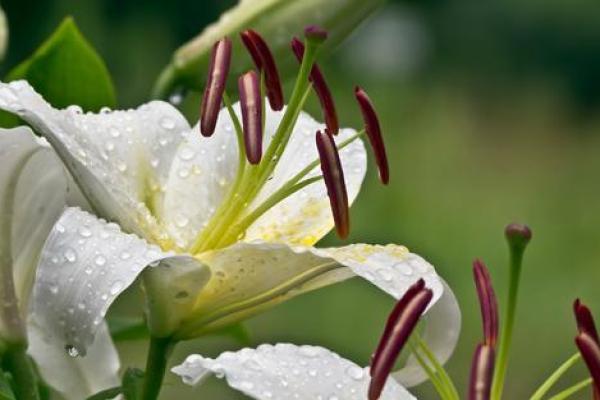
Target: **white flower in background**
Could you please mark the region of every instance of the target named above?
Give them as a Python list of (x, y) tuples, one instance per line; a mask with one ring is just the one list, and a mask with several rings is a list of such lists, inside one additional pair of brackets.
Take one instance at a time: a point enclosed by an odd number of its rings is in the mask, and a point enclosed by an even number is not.
[[(305, 51), (295, 43), (296, 54), (303, 62), (297, 84), (286, 108), (273, 90), (272, 72), (266, 59), (261, 60), (272, 110), (265, 108), (263, 128), (256, 73), (244, 75), (240, 80), (241, 103), (217, 112), (225, 82), (209, 79), (203, 110), (203, 134), (213, 137), (204, 138), (169, 103), (154, 101), (133, 110), (83, 113), (76, 105), (63, 110), (54, 109), (25, 81), (0, 84), (0, 108), (19, 116), (49, 141), (91, 205), (91, 213), (78, 208), (68, 208), (53, 227), (40, 256), (31, 304), (34, 321), (45, 334), (45, 343), (68, 350), (71, 355), (86, 355), (103, 323), (103, 319), (113, 301), (141, 275), (148, 304), (148, 323), (152, 337), (182, 340), (193, 338), (240, 320), (294, 296), (359, 275), (397, 299), (416, 281), (422, 278), (434, 294), (424, 337), (443, 363), (456, 345), (461, 315), (452, 294), (429, 263), (403, 246), (358, 244), (335, 248), (314, 248), (315, 244), (335, 225), (341, 237), (348, 233), (348, 205), (356, 198), (366, 171), (366, 150), (354, 129), (335, 129), (330, 107), (324, 106), (327, 125), (319, 124), (301, 110), (310, 88), (309, 76), (322, 100), (323, 92), (312, 66), (317, 46), (309, 40)], [(357, 98), (365, 115), (368, 136), (374, 148), (382, 181), (387, 182), (387, 164), (381, 138), (373, 136), (375, 118), (366, 94), (357, 88)], [(222, 77), (229, 58), (227, 40), (216, 44), (211, 74)], [(405, 384), (417, 384), (424, 378), (420, 368), (411, 360), (399, 379)], [(307, 37), (322, 40), (320, 31), (308, 30)]]
[(0, 158), (2, 167), (0, 171), (0, 270), (0, 300), (3, 306), (0, 310), (0, 341), (7, 352), (14, 346), (25, 346), (28, 338), (30, 355), (34, 358), (44, 379), (66, 399), (79, 400), (103, 389), (118, 385), (119, 360), (104, 323), (98, 325), (96, 340), (89, 350), (87, 359), (76, 360), (70, 357), (60, 347), (48, 346), (42, 338), (43, 333), (39, 326), (29, 318), (28, 307), (38, 257), (47, 236), (66, 205), (67, 197), (67, 182), (62, 164), (45, 141), (35, 137), (27, 126), (8, 130), (0, 129)]

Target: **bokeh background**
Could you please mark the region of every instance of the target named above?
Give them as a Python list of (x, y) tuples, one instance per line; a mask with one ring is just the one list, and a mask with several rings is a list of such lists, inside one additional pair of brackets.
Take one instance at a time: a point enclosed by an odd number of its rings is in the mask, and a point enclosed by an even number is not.
[[(476, 256), (488, 262), (501, 300), (506, 286), (507, 258), (502, 227), (512, 221), (527, 222), (535, 233), (527, 255), (505, 398), (525, 399), (556, 366), (575, 351), (571, 302), (579, 295), (600, 314), (600, 25), (600, 8), (596, 0), (488, 0), (449, 0), (391, 1), (321, 63), (334, 91), (343, 125), (360, 125), (360, 116), (352, 98), (352, 84), (359, 83), (367, 88), (379, 110), (391, 160), (391, 186), (381, 187), (372, 168), (360, 196), (352, 209), (352, 232), (349, 242), (402, 243), (429, 259), (452, 286), (463, 308), (463, 335), (448, 368), (464, 394), (471, 354), (480, 335), (480, 324), (470, 265)], [(3, 0), (11, 35), (9, 54), (1, 66), (3, 73), (30, 54), (66, 15), (72, 15), (82, 31), (105, 60), (116, 84), (120, 106), (134, 106), (146, 100), (153, 81), (176, 47), (193, 36), (235, 2), (228, 0), (146, 0)], [(363, 365), (367, 363), (392, 302), (370, 286), (357, 280), (300, 297), (246, 322), (252, 343), (285, 341), (325, 345)], [(225, 400), (243, 398), (215, 379), (200, 389), (190, 389), (169, 375), (162, 398)], [(232, 337), (210, 337), (181, 346), (172, 360), (178, 363), (189, 350), (209, 355), (241, 346)], [(142, 367), (146, 342), (120, 342), (124, 364)], [(414, 390), (423, 398), (436, 398), (427, 383)], [(586, 372), (579, 368), (561, 382), (568, 384), (582, 378)], [(340, 244), (332, 234), (322, 244)], [(318, 115), (316, 103), (309, 108)]]

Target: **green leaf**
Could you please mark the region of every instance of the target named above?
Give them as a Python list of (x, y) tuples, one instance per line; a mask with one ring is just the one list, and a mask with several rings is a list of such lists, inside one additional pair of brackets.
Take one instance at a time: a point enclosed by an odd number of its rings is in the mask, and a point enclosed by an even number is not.
[(16, 400), (16, 398), (10, 384), (8, 374), (4, 373), (5, 372), (0, 371), (0, 400)]
[(149, 337), (149, 334), (145, 320), (142, 318), (125, 317), (115, 316), (110, 316), (107, 320), (111, 336), (116, 341), (125, 341), (145, 339)]
[(122, 392), (126, 400), (137, 400), (141, 399), (144, 380), (144, 373), (142, 370), (135, 368), (128, 368), (125, 372), (122, 381)]
[(79, 30), (71, 17), (67, 17), (56, 30), (29, 58), (18, 65), (8, 74), (6, 81), (25, 79), (48, 101), (55, 107), (63, 108), (73, 104), (79, 105), (84, 111), (97, 111), (104, 107), (114, 107), (116, 103), (115, 90), (109, 73), (103, 61)]
[(122, 389), (121, 387), (114, 387), (116, 388), (112, 388), (104, 390), (93, 395), (87, 398), (87, 400), (109, 400), (113, 399), (124, 391)]

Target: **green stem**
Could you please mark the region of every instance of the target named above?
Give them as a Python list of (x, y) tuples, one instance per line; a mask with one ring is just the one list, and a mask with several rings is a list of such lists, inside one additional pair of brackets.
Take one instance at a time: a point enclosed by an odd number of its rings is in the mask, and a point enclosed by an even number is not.
[(491, 400), (500, 400), (502, 396), (503, 388), (507, 370), (509, 351), (511, 344), (517, 304), (521, 270), (524, 248), (518, 249), (511, 247), (510, 256), (509, 285), (508, 298), (508, 302), (504, 318), (504, 324), (502, 328), (499, 344), (498, 355), (494, 372), (491, 395)]
[(556, 371), (551, 374), (548, 378), (534, 393), (529, 400), (541, 400), (552, 387), (560, 378), (560, 377), (580, 360), (581, 356), (579, 352), (571, 356), (571, 357), (558, 367)]
[(588, 378), (570, 387), (551, 397), (549, 400), (562, 400), (566, 399), (581, 390), (585, 388), (589, 385), (592, 384), (592, 378)]
[(154, 400), (158, 399), (165, 373), (168, 359), (172, 351), (175, 343), (171, 337), (161, 338), (151, 337), (150, 342), (143, 387), (141, 400)]
[(15, 384), (14, 387), (16, 398), (20, 400), (39, 400), (40, 398), (38, 391), (37, 378), (30, 360), (26, 353), (26, 347), (22, 345), (16, 345), (18, 346), (10, 347), (3, 357), (5, 365), (12, 375)]

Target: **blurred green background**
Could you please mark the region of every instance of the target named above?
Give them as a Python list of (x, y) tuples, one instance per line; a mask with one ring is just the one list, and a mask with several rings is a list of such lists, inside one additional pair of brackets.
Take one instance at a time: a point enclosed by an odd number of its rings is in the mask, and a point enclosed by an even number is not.
[[(352, 85), (357, 82), (368, 89), (380, 112), (391, 161), (391, 186), (380, 187), (373, 168), (352, 211), (353, 225), (349, 242), (402, 243), (429, 259), (456, 292), (464, 315), (462, 338), (448, 368), (464, 393), (472, 351), (480, 336), (480, 321), (469, 264), (478, 256), (488, 263), (501, 298), (505, 287), (507, 258), (503, 234), (503, 225), (517, 220), (531, 225), (535, 236), (527, 253), (506, 394), (509, 399), (526, 399), (543, 379), (575, 350), (571, 302), (579, 295), (600, 314), (600, 184), (600, 8), (596, 0), (538, 1), (415, 0), (390, 2), (335, 52), (321, 62), (333, 88), (343, 125), (360, 125), (360, 117), (352, 98)], [(134, 106), (146, 100), (154, 80), (176, 47), (196, 34), (234, 2), (214, 0), (137, 1), (133, 0), (6, 0), (2, 2), (10, 24), (10, 52), (1, 67), (4, 73), (32, 52), (66, 15), (73, 15), (81, 30), (104, 58), (114, 79), (121, 106)], [(325, 345), (363, 365), (367, 363), (392, 302), (369, 285), (357, 280), (295, 299), (247, 322), (253, 343), (285, 341)], [(202, 388), (190, 389), (169, 375), (162, 398), (243, 399), (215, 379)], [(189, 350), (209, 355), (240, 346), (232, 339), (211, 337), (181, 346), (172, 361), (179, 362)], [(121, 343), (124, 365), (142, 366), (146, 342)], [(423, 398), (435, 398), (428, 383), (413, 390)], [(573, 383), (586, 373), (580, 368), (562, 382)], [(331, 234), (322, 245), (339, 244)], [(309, 106), (313, 114), (319, 115), (315, 102)]]

